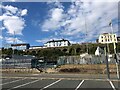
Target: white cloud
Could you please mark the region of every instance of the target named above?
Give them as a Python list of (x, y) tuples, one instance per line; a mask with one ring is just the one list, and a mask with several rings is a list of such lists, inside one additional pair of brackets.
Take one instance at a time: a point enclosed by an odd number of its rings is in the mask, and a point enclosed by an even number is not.
[(2, 35), (1, 37), (0, 35), (0, 39), (3, 39)]
[[(82, 0), (80, 1), (89, 2), (104, 2), (102, 3), (107, 2), (119, 2), (119, 0), (91, 0), (93, 1), (89, 0)], [(76, 0), (72, 0), (74, 1)], [(79, 1), (81, 0), (77, 0)]]
[(61, 20), (63, 15), (62, 16), (63, 9), (56, 8), (52, 10), (52, 15), (51, 19), (55, 21), (60, 21)]
[(27, 13), (27, 9), (25, 9), (21, 11), (21, 16), (25, 16)]
[(13, 2), (18, 1), (16, 0), (9, 0)]
[(4, 27), (0, 27), (0, 32), (6, 28)]
[(6, 5), (8, 6), (2, 6), (3, 9), (7, 10), (7, 12), (9, 12), (13, 14), (17, 13), (18, 9), (17, 7), (14, 7), (10, 5)]
[(10, 17), (10, 19), (6, 20), (3, 21), (3, 23), (6, 28), (7, 29), (9, 34), (14, 34), (14, 31), (16, 35), (17, 34), (22, 35), (22, 31), (25, 25), (25, 23), (23, 19), (15, 16), (11, 16), (13, 17)]
[(4, 40), (8, 43), (26, 43), (23, 41), (18, 38), (9, 37), (5, 37)]
[(43, 38), (45, 39), (36, 40), (36, 42), (45, 43), (51, 39), (48, 38)]
[(54, 8), (51, 9), (48, 13), (49, 16), (48, 17), (43, 23), (42, 28), (43, 31), (49, 31), (58, 29), (61, 25), (61, 21), (64, 17), (64, 15), (63, 11), (64, 11), (62, 7), (59, 3), (57, 3), (58, 7)]
[[(97, 38), (98, 35), (104, 32), (111, 32), (109, 25), (110, 20), (113, 20), (118, 18), (118, 3), (116, 2), (90, 2), (92, 1), (88, 2), (84, 1), (82, 3), (80, 2), (74, 3), (73, 1), (73, 3), (68, 10), (66, 14), (67, 16), (67, 18), (62, 22), (65, 28), (66, 29), (62, 30), (61, 34), (64, 36), (73, 36), (73, 39), (77, 38), (75, 36), (79, 35), (80, 37), (81, 33), (83, 34), (86, 34), (86, 29), (87, 27), (87, 31), (88, 35), (87, 37), (84, 37), (84, 39), (80, 39), (82, 42), (89, 41), (93, 39)], [(85, 26), (85, 18), (86, 19), (86, 28)], [(117, 23), (112, 26), (114, 27)], [(83, 10), (84, 8), (84, 12)]]
[(26, 25), (25, 26), (25, 21), (23, 17), (24, 16), (27, 14), (27, 9), (22, 9), (24, 10), (19, 9), (16, 7), (10, 6), (12, 5), (9, 5), (5, 6), (1, 6), (1, 8), (5, 10), (5, 14), (4, 12), (3, 15), (0, 16), (0, 21), (2, 21), (4, 26), (2, 26), (6, 28), (8, 33), (10, 34), (14, 34), (14, 31), (16, 35), (22, 35), (22, 32), (24, 28)]
[(45, 43), (48, 41), (53, 40), (60, 40), (62, 38), (51, 37), (53, 36), (50, 37), (37, 40), (36, 41), (36, 42)]
[[(64, 6), (63, 7), (62, 3), (55, 4), (59, 6), (56, 9), (56, 6), (51, 9), (50, 10), (48, 14), (50, 16), (43, 22), (42, 29), (44, 31), (53, 31), (55, 32), (55, 36), (57, 36), (61, 38), (61, 36), (65, 38), (66, 37), (72, 42), (82, 42), (82, 43), (87, 41), (92, 42), (93, 39), (94, 41), (98, 38), (99, 34), (106, 32), (111, 32), (111, 30), (109, 26), (110, 20), (117, 20), (118, 18), (118, 2), (119, 0), (83, 0), (73, 0), (73, 1), (69, 8), (66, 10)], [(114, 32), (117, 32), (118, 28), (117, 22), (113, 24)], [(48, 41), (51, 37), (48, 39), (37, 40), (40, 42), (45, 42), (46, 40)], [(86, 21), (86, 26), (85, 23), (85, 19)], [(86, 37), (86, 33), (87, 31), (87, 35)], [(49, 4), (51, 4), (50, 2)], [(59, 30), (61, 31), (58, 31)]]
[[(15, 2), (19, 0), (17, 0), (1, 0), (1, 2)], [(20, 0), (20, 1), (21, 1), (22, 0)]]

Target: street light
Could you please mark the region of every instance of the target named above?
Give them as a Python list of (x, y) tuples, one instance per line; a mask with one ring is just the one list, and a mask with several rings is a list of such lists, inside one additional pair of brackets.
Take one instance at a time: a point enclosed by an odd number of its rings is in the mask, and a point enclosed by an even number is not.
[(119, 70), (119, 63), (117, 59), (116, 47), (115, 40), (114, 42), (113, 37), (114, 39), (113, 32), (112, 20), (109, 25), (110, 25), (112, 32), (112, 39), (114, 50), (114, 56), (116, 60), (116, 62), (117, 74), (118, 79), (120, 79)]

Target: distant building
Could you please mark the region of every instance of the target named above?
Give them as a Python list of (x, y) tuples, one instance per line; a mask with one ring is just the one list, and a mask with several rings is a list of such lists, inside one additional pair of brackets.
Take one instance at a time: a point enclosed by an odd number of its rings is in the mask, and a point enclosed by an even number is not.
[(120, 42), (120, 37), (117, 37), (117, 42)]
[(95, 52), (96, 57), (97, 56), (101, 56), (99, 55), (104, 54), (104, 50), (102, 49), (98, 46)]
[(69, 46), (70, 44), (71, 43), (67, 40), (63, 39), (61, 40), (55, 40), (49, 41), (43, 45), (46, 47), (60, 47)]
[(29, 50), (30, 49), (39, 49), (44, 47), (42, 46), (30, 46)]
[(98, 43), (104, 43), (102, 44), (107, 43), (113, 43), (113, 42), (117, 43), (117, 38), (116, 34), (104, 33), (100, 35), (98, 41)]
[(23, 50), (29, 49), (30, 45), (26, 43), (27, 44), (11, 44), (11, 47), (12, 49)]

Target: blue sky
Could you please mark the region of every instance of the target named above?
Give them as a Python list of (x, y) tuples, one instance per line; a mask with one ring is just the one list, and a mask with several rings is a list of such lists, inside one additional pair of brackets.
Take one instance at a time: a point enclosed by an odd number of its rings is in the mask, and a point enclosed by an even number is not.
[[(68, 40), (72, 43), (74, 43), (95, 42), (95, 41), (101, 33), (111, 32), (109, 24), (111, 19), (112, 20), (113, 27), (114, 31), (118, 36), (118, 4), (117, 0), (113, 2), (109, 2), (109, 0), (105, 2), (104, 1), (98, 2), (93, 0), (92, 2), (89, 0), (76, 0), (72, 2), (14, 2), (3, 2), (0, 6), (0, 8), (2, 12), (0, 16), (0, 21), (1, 23), (0, 30), (2, 34), (0, 38), (3, 43), (3, 44), (12, 43), (28, 43), (32, 46), (38, 45), (36, 46), (42, 45), (49, 40), (55, 39), (55, 40), (64, 38)], [(85, 22), (86, 20), (86, 24), (85, 26)], [(86, 33), (87, 31), (87, 35), (86, 37)], [(15, 40), (13, 38), (14, 36)], [(15, 32), (15, 37), (14, 35)]]

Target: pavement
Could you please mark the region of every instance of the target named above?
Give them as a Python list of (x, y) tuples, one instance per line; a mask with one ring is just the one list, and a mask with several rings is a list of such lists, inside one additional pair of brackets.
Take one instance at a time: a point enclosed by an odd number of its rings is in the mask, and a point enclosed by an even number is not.
[[(71, 73), (47, 73), (33, 74), (27, 73), (29, 74), (23, 73), (24, 74), (20, 73), (2, 73), (2, 77), (6, 78), (4, 77), (8, 78), (6, 77), (17, 78), (21, 78), (26, 77), (27, 79), (27, 77), (36, 79), (41, 78), (45, 79), (43, 78), (47, 79), (45, 78), (49, 79), (53, 78), (54, 79), (65, 79), (63, 78), (68, 79), (78, 79), (76, 80), (80, 79), (78, 80), (85, 79), (107, 79), (107, 75), (105, 74), (85, 74)], [(117, 75), (113, 74), (111, 74), (110, 77), (111, 79), (116, 80), (117, 80)]]
[[(42, 74), (43, 75), (39, 74), (34, 74), (30, 75), (22, 74), (3, 74), (1, 78), (0, 77), (0, 81), (3, 83), (0, 83), (0, 85), (2, 88), (2, 90), (17, 90), (15, 89), (20, 90), (18, 89), (23, 90), (29, 89), (29, 90), (33, 89), (32, 90), (60, 90), (58, 89), (63, 90), (84, 90), (88, 89), (97, 90), (101, 89), (100, 90), (104, 89), (111, 90), (119, 90), (120, 88), (120, 80), (114, 79), (96, 79), (86, 78), (82, 78), (78, 77), (78, 73), (77, 75), (72, 74)], [(72, 76), (74, 75), (74, 77)]]

